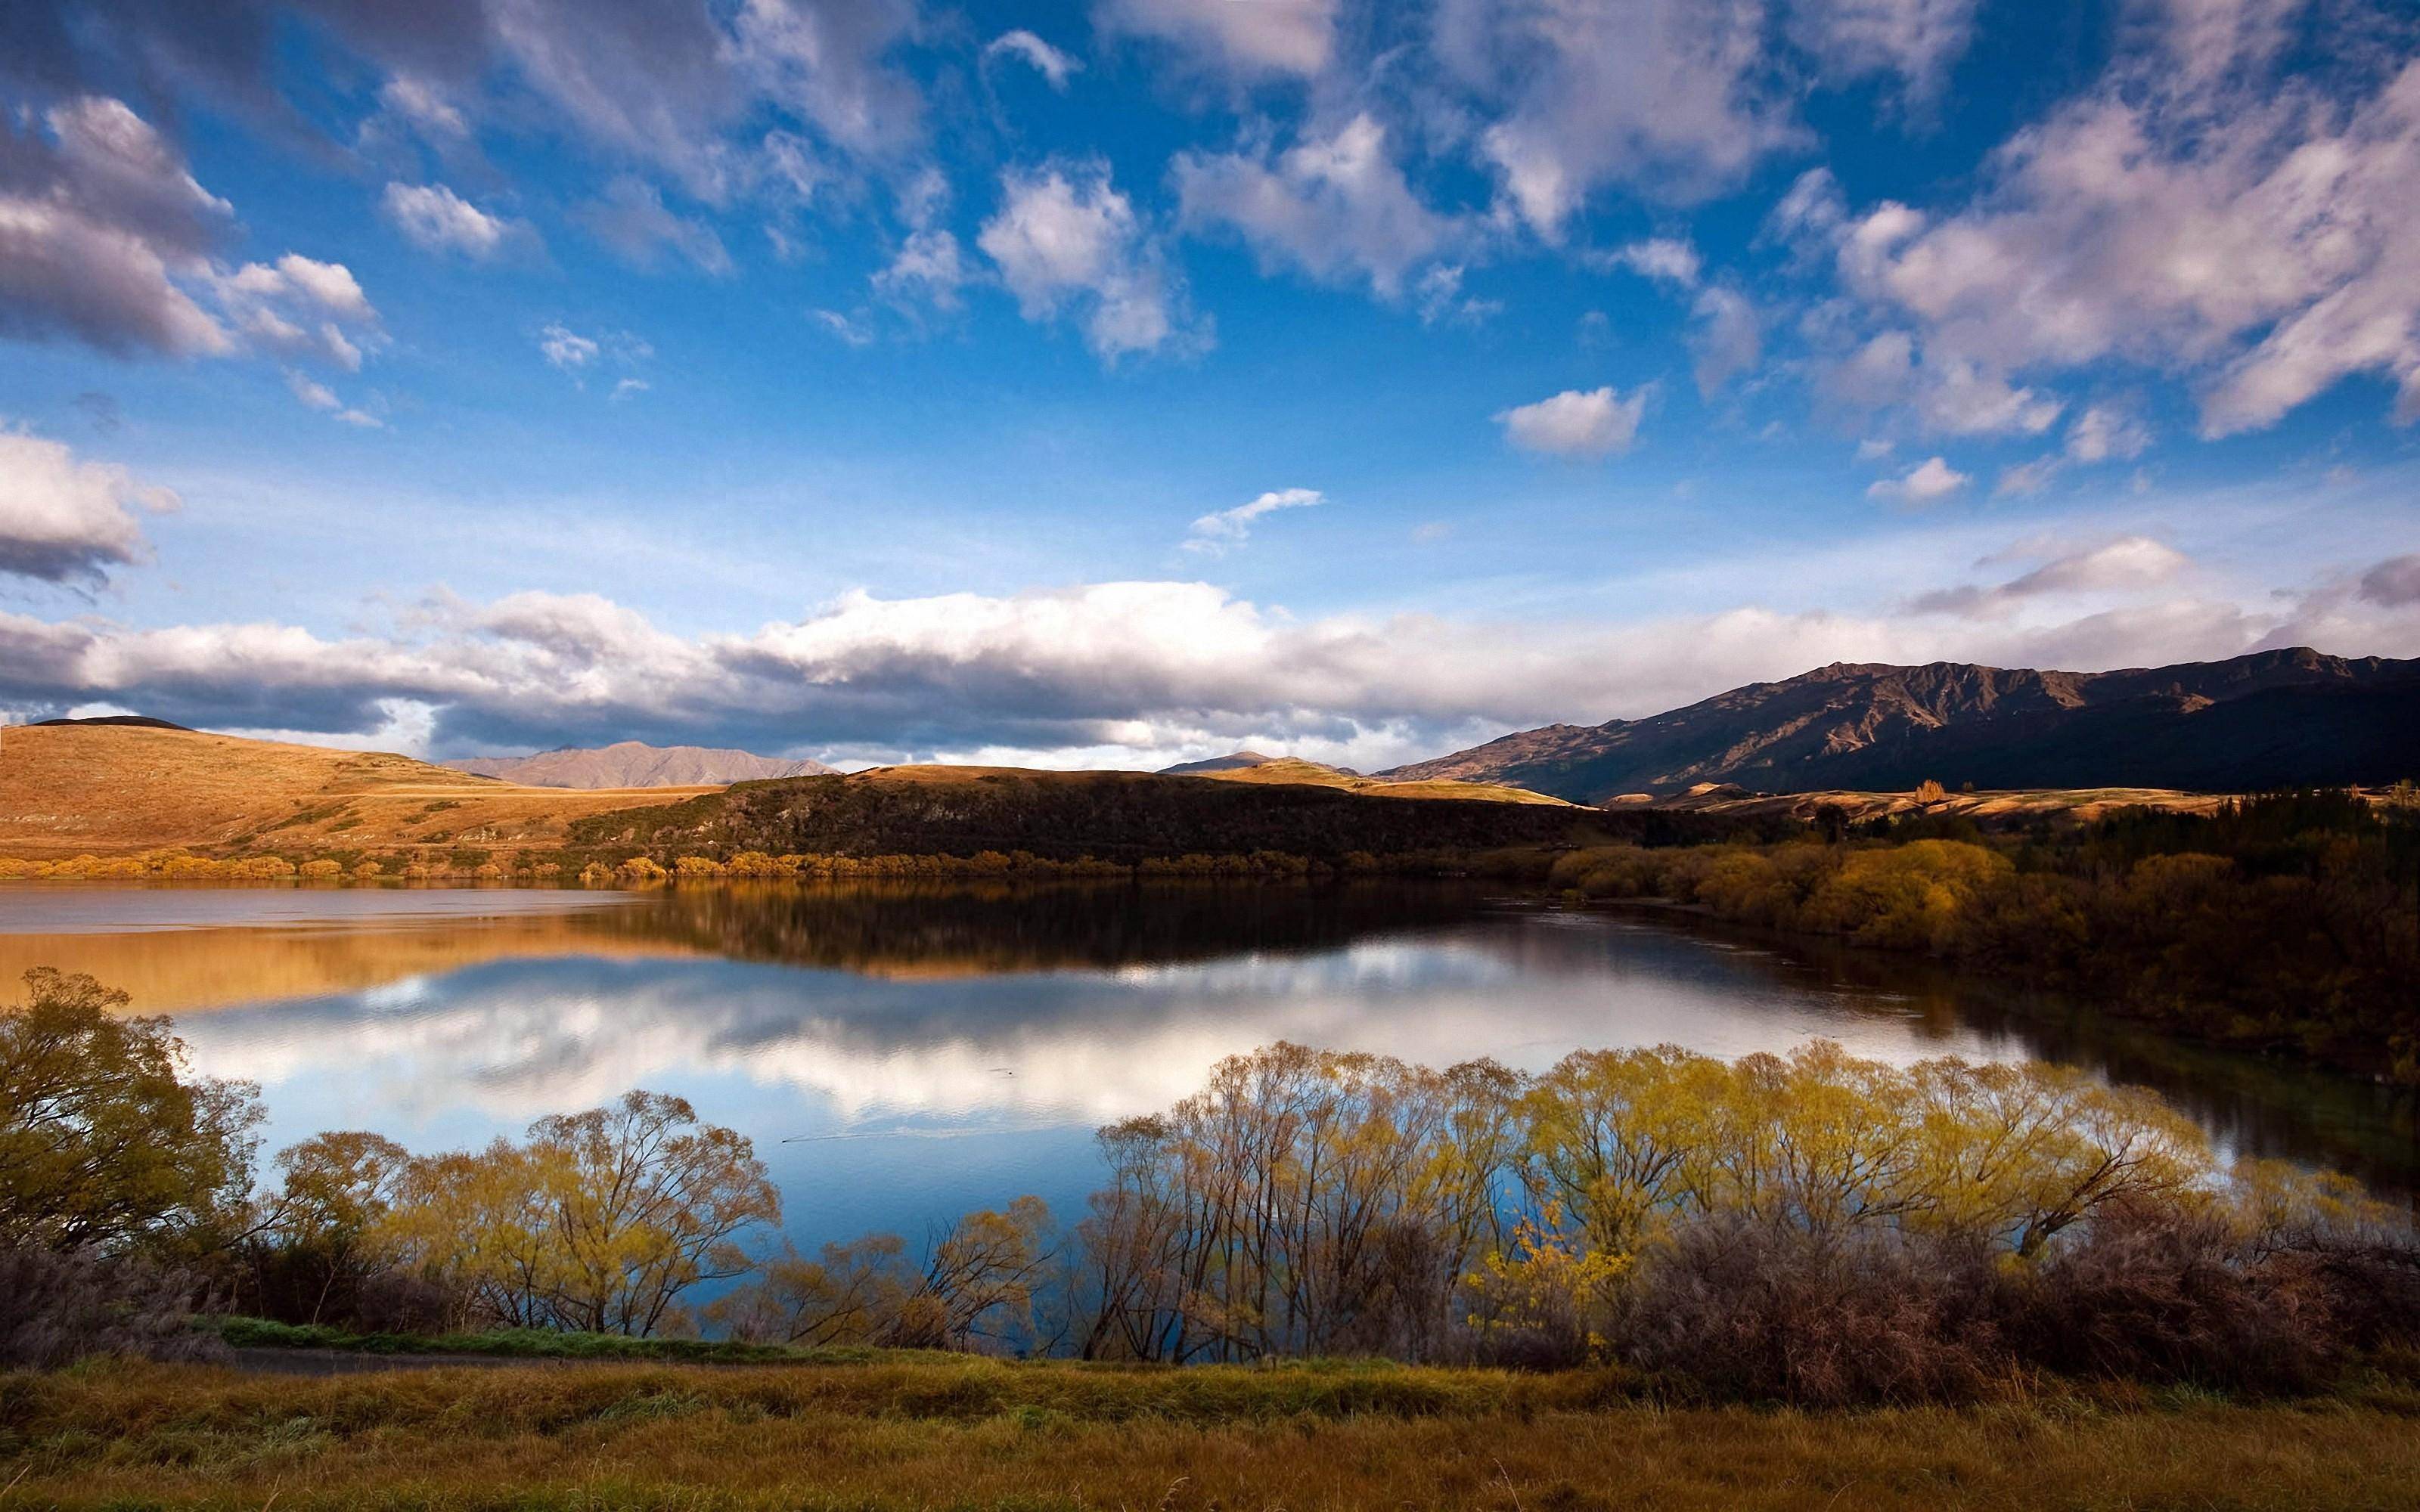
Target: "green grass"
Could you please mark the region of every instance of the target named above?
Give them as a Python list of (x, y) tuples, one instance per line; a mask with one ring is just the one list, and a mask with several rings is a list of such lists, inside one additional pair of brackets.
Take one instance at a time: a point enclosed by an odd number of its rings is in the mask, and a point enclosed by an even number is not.
[(250, 1317), (199, 1319), (196, 1325), (220, 1335), (231, 1347), (348, 1351), (385, 1355), (456, 1354), (523, 1359), (580, 1359), (719, 1364), (842, 1363), (872, 1356), (876, 1351), (864, 1350), (813, 1350), (721, 1340), (658, 1338), (534, 1329), (508, 1329), (479, 1333), (433, 1335), (386, 1333), (361, 1334), (323, 1325), (293, 1325)]

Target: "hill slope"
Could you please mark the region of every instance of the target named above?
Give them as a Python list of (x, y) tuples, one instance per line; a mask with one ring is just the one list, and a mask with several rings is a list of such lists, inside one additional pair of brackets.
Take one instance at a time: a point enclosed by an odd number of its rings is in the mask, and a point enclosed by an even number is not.
[(676, 801), (695, 790), (654, 789), (590, 794), (509, 784), (386, 753), (360, 752), (142, 726), (85, 724), (0, 728), (0, 856), (39, 858), (178, 847), (225, 852), (453, 845), (545, 846), (558, 841), (569, 818), (636, 804)]
[(1562, 805), (1566, 800), (1521, 788), (1497, 783), (1457, 780), (1404, 780), (1369, 777), (1335, 767), (1295, 758), (1263, 758), (1258, 762), (1193, 773), (1212, 779), (1250, 784), (1311, 785), (1396, 798), (1435, 798), (1483, 802)]
[(562, 748), (518, 758), (465, 758), (441, 764), (452, 769), (531, 786), (584, 789), (714, 785), (828, 773), (832, 769), (815, 761), (769, 758), (740, 750), (684, 746), (663, 748), (626, 740), (597, 748)]
[(1382, 776), (1504, 782), (1587, 803), (1636, 793), (1667, 795), (1703, 782), (1729, 782), (1758, 791), (1906, 790), (1928, 779), (1988, 789), (2148, 787), (2234, 792), (2299, 784), (2383, 783), (2420, 774), (2420, 660), (2335, 657), (2295, 647), (2212, 662), (2091, 673), (1936, 663), (1919, 667), (1836, 663), (1778, 683), (1750, 685), (1652, 718), (1591, 726), (1548, 725)]
[(1070, 772), (927, 765), (739, 785), (670, 806), (595, 815), (570, 826), (570, 843), (598, 848), (641, 847), (661, 859), (690, 854), (722, 857), (742, 851), (859, 856), (1026, 852), (1047, 859), (1120, 861), (1272, 851), (1338, 862), (1357, 850), (1375, 855), (1624, 839), (1711, 838), (1740, 827), (1737, 822), (1693, 814), (1601, 812), (1563, 805), (1402, 796), (1384, 783), (1360, 792), (1308, 783), (1246, 782), (1120, 771)]

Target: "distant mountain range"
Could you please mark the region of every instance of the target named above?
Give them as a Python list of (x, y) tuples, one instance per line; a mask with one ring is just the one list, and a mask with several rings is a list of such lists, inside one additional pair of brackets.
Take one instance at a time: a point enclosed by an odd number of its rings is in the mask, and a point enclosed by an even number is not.
[(626, 740), (598, 748), (560, 748), (524, 757), (465, 758), (440, 764), (456, 770), (532, 786), (582, 789), (727, 784), (737, 781), (830, 774), (833, 769), (815, 761), (769, 758), (740, 750), (682, 746), (664, 748)]
[(2212, 662), (2089, 673), (1936, 663), (1915, 667), (1835, 663), (1781, 682), (1750, 685), (1663, 715), (1594, 726), (1549, 725), (1378, 775), (1389, 778), (1504, 782), (1588, 804), (1635, 793), (1664, 796), (1714, 781), (1762, 792), (1905, 791), (1927, 779), (1987, 789), (2135, 787), (2238, 792), (2293, 785), (2382, 783), (2420, 776), (2420, 660), (2339, 657), (2294, 647)]

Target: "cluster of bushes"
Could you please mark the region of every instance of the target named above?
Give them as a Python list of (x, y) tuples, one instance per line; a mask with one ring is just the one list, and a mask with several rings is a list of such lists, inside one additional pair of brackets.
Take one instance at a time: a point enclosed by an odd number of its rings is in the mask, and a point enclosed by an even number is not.
[(2070, 992), (2199, 1036), (2257, 1047), (2288, 1046), (2343, 1068), (2420, 1083), (2420, 822), (2342, 795), (2289, 795), (2229, 805), (2209, 818), (2141, 810), (2062, 835), (2045, 831), (1993, 842), (1959, 820), (1967, 838), (1921, 837), (1937, 826), (1920, 819), (1895, 825), (1885, 837), (1652, 850), (1634, 846), (1582, 847), (1551, 858), (1503, 856), (1502, 867), (1557, 889), (1590, 898), (1666, 898), (1698, 905), (1725, 919), (1840, 937), (1866, 947), (1932, 953), (1995, 977)]
[(2357, 1356), (2420, 1346), (2420, 1254), (2406, 1220), (2343, 1180), (2257, 1161), (2222, 1168), (2197, 1129), (2146, 1091), (2103, 1087), (2067, 1068), (1939, 1060), (1891, 1068), (1820, 1045), (1727, 1063), (1675, 1049), (1577, 1053), (1536, 1079), (1482, 1061), (1438, 1072), (1378, 1057), (1279, 1046), (1220, 1064), (1206, 1088), (1169, 1112), (1103, 1131), (1113, 1179), (1078, 1231), (1086, 1285), (1082, 1353), (1174, 1361), (1336, 1352), (1547, 1365), (1623, 1363), (1706, 1396), (1827, 1402), (1961, 1398), (2035, 1369), (2256, 1390), (2311, 1387)]
[(582, 881), (594, 886), (625, 886), (716, 879), (845, 881), (1022, 879), (1049, 880), (1168, 878), (1297, 879), (1317, 876), (1435, 872), (1452, 863), (1433, 852), (1382, 856), (1352, 851), (1332, 862), (1278, 851), (1214, 855), (1198, 853), (1145, 858), (1132, 863), (1103, 860), (1088, 855), (1063, 859), (1037, 856), (1031, 852), (982, 850), (970, 855), (774, 855), (748, 849), (724, 858), (683, 854), (666, 866), (642, 854), (615, 863), (594, 859), (578, 872)]
[(541, 853), (521, 853), (500, 860), (484, 850), (432, 857), (397, 855), (372, 856), (356, 853), (295, 859), (284, 855), (254, 855), (227, 857), (202, 856), (179, 848), (105, 857), (85, 855), (47, 861), (0, 856), (0, 880), (123, 880), (255, 883), (267, 882), (379, 882), (452, 879), (551, 881), (562, 873), (560, 863)]
[[(1825, 1043), (1727, 1062), (1676, 1049), (1578, 1052), (1534, 1078), (1483, 1060), (1442, 1070), (1283, 1044), (1219, 1063), (1200, 1093), (1100, 1132), (1109, 1180), (1069, 1230), (1032, 1196), (961, 1218), (915, 1248), (889, 1234), (758, 1261), (739, 1240), (780, 1222), (780, 1198), (744, 1135), (702, 1124), (681, 1100), (641, 1092), (474, 1151), (418, 1156), (372, 1133), (327, 1133), (280, 1153), (274, 1185), (253, 1188), (254, 1089), (183, 1076), (175, 1038), (87, 978), (32, 972), (29, 1002), (0, 1014), (0, 1343), (9, 1362), (45, 1365), (96, 1350), (192, 1354), (189, 1309), (227, 1305), (286, 1323), (406, 1335), (507, 1329), (646, 1337), (712, 1327), (743, 1344), (937, 1348), (1180, 1363), (1343, 1354), (1533, 1366), (1623, 1365), (1680, 1395), (1816, 1403), (1966, 1399), (2038, 1371), (2258, 1392), (2320, 1390), (2358, 1362), (2409, 1370), (2420, 1351), (2420, 1250), (2408, 1221), (2342, 1179), (2257, 1161), (2223, 1166), (2196, 1127), (2154, 1097), (2055, 1066), (1865, 1062)], [(733, 1284), (699, 1314), (682, 1298), (707, 1282)]]

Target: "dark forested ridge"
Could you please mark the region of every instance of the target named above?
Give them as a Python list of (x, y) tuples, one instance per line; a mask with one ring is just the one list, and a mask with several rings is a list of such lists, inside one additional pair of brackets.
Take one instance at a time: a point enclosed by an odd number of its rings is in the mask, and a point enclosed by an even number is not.
[(1581, 802), (1601, 802), (1623, 793), (1670, 794), (1701, 782), (1731, 782), (1759, 792), (1905, 791), (1927, 779), (1994, 789), (2137, 786), (2240, 793), (2299, 786), (2384, 783), (2420, 774), (2420, 660), (2338, 657), (2298, 647), (2213, 662), (2088, 673), (1937, 663), (1917, 667), (1836, 663), (1778, 683), (1750, 685), (1652, 718), (1544, 727), (1385, 774), (1403, 779), (1452, 779), (1510, 783)]
[(1566, 808), (1445, 799), (1405, 799), (1311, 786), (1236, 784), (1129, 772), (1057, 773), (1017, 769), (910, 768), (745, 784), (674, 805), (600, 814), (574, 825), (568, 841), (575, 847), (639, 846), (658, 855), (722, 856), (744, 851), (846, 856), (945, 856), (1023, 852), (1047, 860), (1132, 862), (1193, 855), (1236, 856), (1267, 851), (1336, 863), (1356, 852), (1380, 856), (1510, 845), (1579, 843), (1608, 837), (1649, 844), (1714, 839), (1738, 830), (1736, 822), (1685, 814), (1611, 814)]

